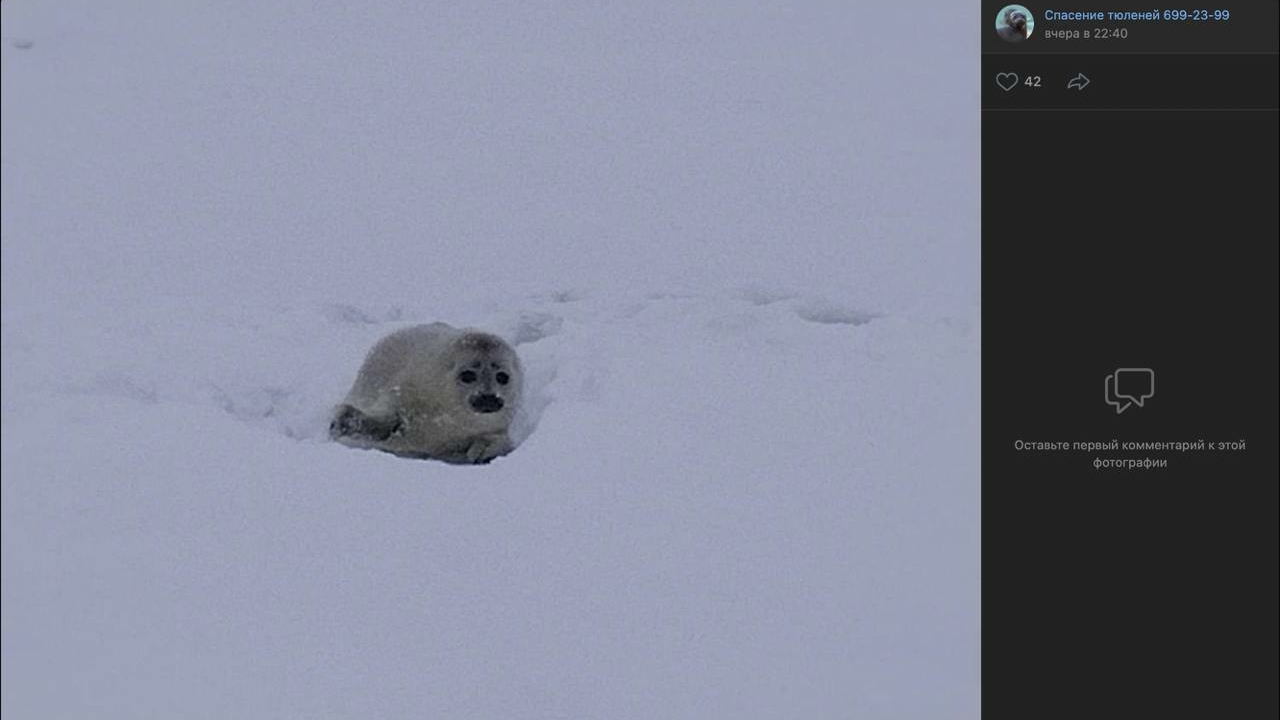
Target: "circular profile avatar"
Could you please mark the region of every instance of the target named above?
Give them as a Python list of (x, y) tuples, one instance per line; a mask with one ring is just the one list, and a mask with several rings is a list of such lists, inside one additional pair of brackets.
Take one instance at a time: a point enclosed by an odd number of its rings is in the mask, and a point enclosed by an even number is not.
[(1014, 4), (1006, 6), (999, 11), (995, 22), (996, 32), (1005, 41), (1015, 43), (1022, 42), (1030, 38), (1034, 27), (1034, 19), (1032, 13), (1025, 6)]

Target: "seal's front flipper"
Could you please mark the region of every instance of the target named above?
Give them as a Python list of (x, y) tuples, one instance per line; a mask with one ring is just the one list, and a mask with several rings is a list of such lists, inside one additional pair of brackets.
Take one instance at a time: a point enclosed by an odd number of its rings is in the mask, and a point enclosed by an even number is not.
[(508, 435), (504, 432), (476, 437), (465, 453), (466, 462), (472, 464), (487, 464), (495, 458), (510, 452), (514, 447)]
[(381, 418), (368, 415), (349, 405), (341, 405), (336, 412), (329, 428), (330, 438), (337, 439), (342, 437), (365, 439), (375, 441), (386, 441), (401, 429), (400, 417)]

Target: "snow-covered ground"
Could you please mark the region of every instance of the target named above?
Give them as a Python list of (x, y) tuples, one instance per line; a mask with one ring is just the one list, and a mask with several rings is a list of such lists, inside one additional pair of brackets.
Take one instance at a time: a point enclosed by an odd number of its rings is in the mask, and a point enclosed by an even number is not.
[[(4, 717), (307, 718), (962, 718), (978, 716), (979, 607), (977, 115), (977, 25), (965, 3), (837, 3), (803, 10), (746, 2), (121, 2), (8, 0), (3, 4), (2, 241), (2, 652)], [(374, 341), (398, 326), (438, 320), (492, 330), (515, 342), (530, 375), (519, 449), (487, 466), (459, 467), (345, 448), (326, 440), (327, 417)]]

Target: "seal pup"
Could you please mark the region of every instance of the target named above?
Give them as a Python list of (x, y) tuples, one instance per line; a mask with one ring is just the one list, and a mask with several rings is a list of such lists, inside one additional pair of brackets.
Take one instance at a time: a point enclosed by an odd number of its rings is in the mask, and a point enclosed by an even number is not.
[(514, 348), (498, 336), (472, 329), (459, 329), (440, 322), (401, 329), (381, 339), (369, 352), (346, 399), (335, 409), (330, 425), (330, 438), (352, 447), (378, 449), (405, 457), (436, 459), (455, 464), (484, 464), (515, 449), (508, 431), (521, 403), (523, 372)]

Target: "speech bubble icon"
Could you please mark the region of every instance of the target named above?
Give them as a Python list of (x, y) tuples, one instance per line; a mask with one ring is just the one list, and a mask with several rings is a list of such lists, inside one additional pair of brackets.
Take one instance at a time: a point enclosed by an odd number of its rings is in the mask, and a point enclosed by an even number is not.
[(1134, 405), (1142, 408), (1146, 400), (1154, 396), (1155, 388), (1154, 370), (1147, 368), (1119, 368), (1114, 372), (1106, 377), (1104, 398), (1108, 404), (1116, 408), (1117, 415)]

